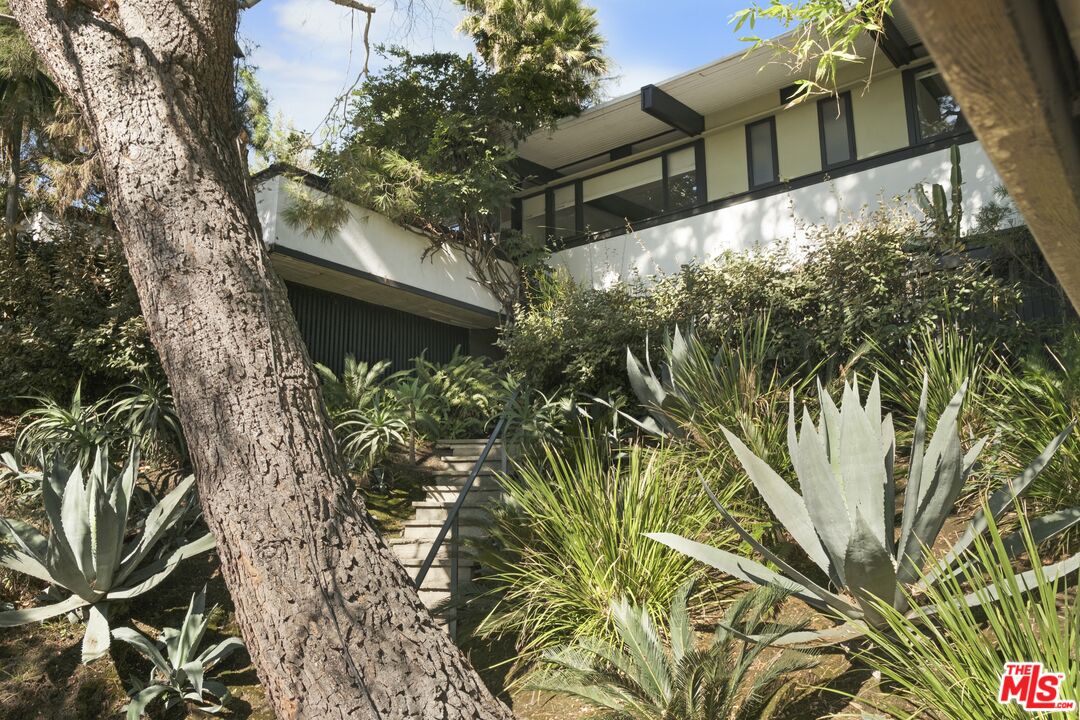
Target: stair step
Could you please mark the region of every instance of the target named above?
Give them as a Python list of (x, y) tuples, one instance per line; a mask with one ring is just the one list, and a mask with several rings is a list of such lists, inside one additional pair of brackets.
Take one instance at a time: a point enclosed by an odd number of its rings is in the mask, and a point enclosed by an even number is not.
[[(478, 458), (474, 457), (473, 458), (453, 456), (441, 457), (440, 461), (447, 467), (439, 469), (451, 470), (461, 472), (470, 472), (475, 466)], [(498, 459), (492, 459), (489, 457), (481, 466), (481, 471), (502, 471), (502, 462)]]
[[(430, 483), (425, 485), (425, 489), (437, 487), (445, 489), (451, 488), (455, 488), (459, 489), (464, 486), (468, 478), (468, 475), (443, 475), (432, 479)], [(470, 493), (476, 491), (484, 490), (497, 491), (501, 490), (502, 486), (498, 477), (494, 475), (479, 475), (474, 481), (471, 487)]]
[[(412, 502), (415, 512), (414, 521), (445, 522), (453, 503), (423, 501)], [(490, 511), (480, 506), (464, 506), (459, 511), (458, 518), (460, 525), (466, 525), (472, 523), (486, 525), (490, 519)]]
[[(441, 565), (433, 564), (425, 577), (421, 589), (425, 590), (438, 589), (444, 589), (449, 590), (451, 586), (451, 569), (449, 565)], [(460, 564), (458, 570), (458, 586), (471, 582), (473, 571), (472, 565)], [(416, 567), (408, 568), (410, 576), (415, 578), (417, 572), (419, 568), (419, 563)]]
[[(442, 469), (430, 470), (427, 474), (436, 478), (453, 477), (458, 477), (467, 478), (471, 473), (472, 467), (463, 470), (453, 469)], [(496, 476), (497, 470), (494, 468), (490, 468), (485, 466), (477, 473), (477, 477), (492, 477)]]
[[(500, 488), (486, 487), (480, 487), (475, 484), (466, 496), (464, 507), (476, 507), (499, 501), (503, 498), (504, 493)], [(463, 484), (457, 485), (441, 485), (429, 486), (425, 488), (427, 501), (432, 502), (451, 503), (456, 502), (460, 494)]]
[[(394, 538), (390, 542), (393, 551), (401, 564), (408, 567), (414, 563), (418, 564), (426, 558), (431, 546), (431, 540)], [(467, 546), (458, 548), (460, 562), (474, 562), (473, 552)], [(449, 543), (444, 542), (436, 556), (436, 561), (449, 561)]]
[[(419, 521), (414, 519), (404, 523), (400, 540), (421, 540), (429, 543), (435, 539), (444, 522)], [(486, 534), (486, 526), (463, 523), (458, 526), (458, 535), (463, 538), (483, 538)]]

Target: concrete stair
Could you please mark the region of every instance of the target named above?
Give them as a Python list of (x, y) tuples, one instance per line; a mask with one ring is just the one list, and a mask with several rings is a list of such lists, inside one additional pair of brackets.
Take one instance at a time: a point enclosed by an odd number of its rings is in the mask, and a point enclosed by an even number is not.
[[(425, 499), (413, 503), (414, 517), (404, 522), (400, 537), (390, 539), (391, 546), (399, 560), (413, 578), (417, 575), (451, 509), (477, 461), (486, 443), (486, 439), (442, 441), (436, 444), (435, 453), (439, 459), (438, 468), (430, 471), (430, 484), (425, 486)], [(446, 601), (459, 589), (471, 581), (477, 570), (477, 564), (470, 550), (454, 540), (484, 537), (490, 517), (487, 507), (501, 499), (503, 494), (496, 473), (502, 471), (502, 442), (494, 445), (458, 515), (457, 538), (452, 530), (441, 546), (420, 590), (421, 599), (430, 609)], [(457, 561), (457, 588), (453, 587), (452, 567), (455, 554)], [(452, 618), (449, 630), (454, 631)]]

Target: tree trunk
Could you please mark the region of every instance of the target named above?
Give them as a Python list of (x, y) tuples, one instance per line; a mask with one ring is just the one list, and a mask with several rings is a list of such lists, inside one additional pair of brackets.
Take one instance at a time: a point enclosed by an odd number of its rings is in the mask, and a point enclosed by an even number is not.
[(190, 448), (205, 516), (217, 539), (223, 569), (246, 645), (279, 718), (510, 718), (509, 710), (492, 697), (470, 665), (422, 605), (408, 577), (379, 536), (359, 502), (338, 459), (320, 393), (281, 282), (270, 265), (242, 157), (234, 91), (237, 3), (220, 0), (84, 2), (102, 10), (50, 0), (11, 0), (13, 11), (56, 82), (80, 107), (101, 154), (110, 201), (151, 336), (167, 373)]
[(17, 224), (19, 220), (19, 208), (21, 169), (21, 158), (23, 125), (22, 118), (17, 112), (6, 138), (8, 147), (4, 149), (4, 153), (7, 157), (7, 165), (5, 199), (5, 211), (4, 220), (11, 261), (17, 261)]

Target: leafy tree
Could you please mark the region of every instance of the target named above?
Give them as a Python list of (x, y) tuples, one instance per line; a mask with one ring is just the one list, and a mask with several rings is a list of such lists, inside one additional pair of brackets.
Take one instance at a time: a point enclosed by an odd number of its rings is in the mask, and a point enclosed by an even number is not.
[[(79, 111), (94, 141), (129, 267), (153, 344), (159, 353), (189, 445), (204, 516), (217, 541), (223, 571), (249, 652), (277, 715), (283, 718), (510, 718), (510, 712), (493, 697), (445, 632), (437, 627), (357, 497), (337, 453), (318, 386), (280, 278), (274, 273), (266, 252), (238, 138), (243, 127), (235, 96), (238, 11), (255, 1), (72, 0), (11, 0), (12, 11), (53, 79)], [(373, 12), (353, 0), (333, 1)]]
[(736, 12), (732, 18), (737, 32), (745, 26), (752, 31), (759, 20), (773, 20), (792, 30), (789, 36), (768, 39), (752, 34), (741, 39), (752, 43), (751, 50), (764, 47), (772, 49), (779, 61), (786, 65), (793, 75), (800, 76), (794, 83), (798, 88), (792, 100), (793, 104), (819, 94), (835, 94), (837, 87), (837, 72), (844, 63), (862, 63), (866, 58), (859, 53), (856, 43), (867, 32), (875, 39), (870, 62), (876, 57), (878, 36), (884, 31), (885, 18), (891, 14), (892, 0), (769, 0), (766, 4), (755, 3), (750, 7)]
[[(479, 281), (499, 298), (509, 316), (519, 295), (518, 268), (535, 263), (543, 254), (544, 238), (530, 238), (506, 229), (503, 215), (522, 180), (514, 165), (517, 143), (538, 129), (579, 111), (598, 97), (599, 82), (607, 69), (594, 11), (577, 0), (458, 0), (469, 13), (460, 28), (475, 38), (479, 57), (442, 53), (416, 55), (399, 48), (381, 49), (391, 63), (385, 71), (368, 79), (354, 95), (350, 107), (353, 129), (336, 145), (317, 154), (316, 166), (330, 181), (334, 194), (375, 210), (408, 227), (419, 228), (431, 241), (433, 250), (448, 244), (462, 251)], [(342, 214), (302, 199), (291, 218), (313, 232), (341, 222)]]

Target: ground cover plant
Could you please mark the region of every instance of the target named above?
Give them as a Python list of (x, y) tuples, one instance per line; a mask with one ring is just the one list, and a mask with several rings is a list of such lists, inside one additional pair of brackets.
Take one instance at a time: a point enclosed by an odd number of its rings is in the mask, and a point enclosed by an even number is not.
[[(552, 445), (518, 463), (514, 474), (502, 480), (508, 501), (495, 509), (488, 539), (481, 548), (480, 562), (486, 570), (478, 585), (493, 606), (475, 632), (481, 637), (511, 636), (521, 657), (534, 658), (540, 651), (589, 635), (609, 636), (613, 631), (609, 605), (623, 596), (660, 620), (682, 583), (701, 574), (693, 561), (648, 540), (644, 534), (678, 525), (687, 536), (720, 539), (731, 532), (709, 527), (712, 514), (707, 499), (691, 468), (692, 460), (674, 449), (615, 445), (583, 428), (580, 437), (568, 438), (564, 446)], [(714, 583), (702, 580), (703, 590)]]

